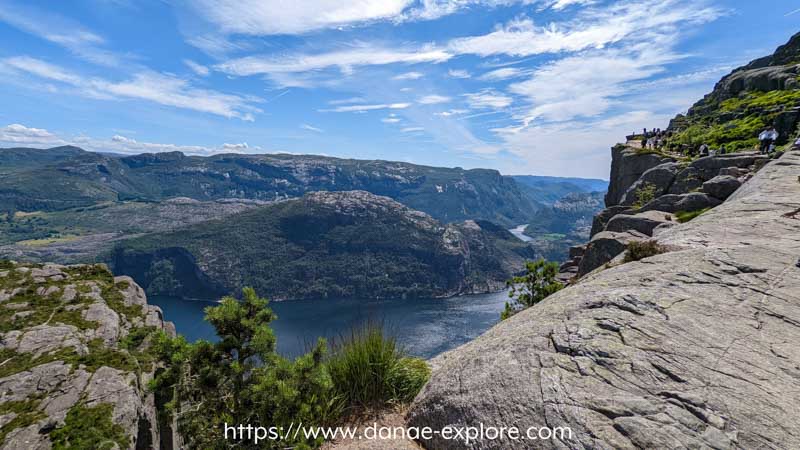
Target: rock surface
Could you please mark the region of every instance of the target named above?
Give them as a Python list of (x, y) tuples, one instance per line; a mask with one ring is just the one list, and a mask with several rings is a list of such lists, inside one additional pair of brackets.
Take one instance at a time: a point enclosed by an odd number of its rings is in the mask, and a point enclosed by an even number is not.
[(409, 424), (434, 427), (480, 425), (571, 427), (573, 439), (542, 441), (485, 441), (469, 446), (463, 441), (437, 438), (424, 442), (427, 448), (445, 449), (478, 448), (793, 448), (800, 440), (797, 406), (800, 402), (800, 271), (800, 151), (794, 150), (764, 168), (723, 204), (687, 223), (662, 231), (656, 239), (672, 251), (595, 273), (496, 326), (478, 339), (434, 359), (432, 379), (415, 400), (407, 416)]
[(662, 211), (653, 210), (634, 214), (620, 214), (613, 217), (608, 223), (606, 227), (606, 231), (621, 232), (632, 230), (642, 233), (648, 236), (652, 236), (655, 228), (662, 224), (672, 222), (676, 220), (672, 214)]
[(0, 414), (0, 449), (49, 449), (52, 445), (49, 433), (64, 426), (67, 415), (72, 411), (79, 416), (84, 409), (107, 404), (112, 405), (110, 421), (121, 426), (132, 449), (159, 448), (160, 436), (153, 394), (147, 391), (146, 384), (152, 377), (155, 369), (147, 352), (145, 336), (137, 345), (123, 340), (134, 331), (142, 337), (160, 329), (174, 336), (174, 325), (163, 321), (160, 309), (147, 304), (142, 290), (126, 277), (114, 278), (105, 266), (83, 265), (79, 266), (37, 265), (29, 266), (0, 260), (0, 292), (4, 299), (0, 307), (0, 352), (3, 361), (0, 365), (0, 410), (11, 414)]
[(647, 235), (634, 231), (624, 231), (620, 232), (604, 231), (594, 236), (587, 246), (585, 253), (581, 259), (578, 270), (578, 276), (582, 276), (589, 273), (607, 263), (625, 251), (629, 243), (633, 241), (642, 241), (647, 239)]
[(711, 196), (721, 200), (725, 200), (739, 188), (743, 184), (736, 178), (729, 175), (719, 175), (704, 183), (702, 189), (704, 192)]

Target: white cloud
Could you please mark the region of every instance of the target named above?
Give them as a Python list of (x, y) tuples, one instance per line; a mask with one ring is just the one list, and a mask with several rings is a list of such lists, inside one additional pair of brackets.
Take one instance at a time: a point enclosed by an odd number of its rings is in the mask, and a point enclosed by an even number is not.
[(494, 70), (486, 73), (482, 75), (479, 79), (485, 81), (499, 81), (520, 76), (523, 73), (520, 69), (516, 68), (507, 67)]
[(389, 115), (391, 116), (383, 118), (380, 120), (384, 123), (397, 123), (401, 121), (402, 120), (394, 115)]
[(32, 128), (19, 124), (11, 124), (0, 129), (0, 142), (15, 144), (41, 144), (54, 145), (63, 144), (64, 142), (47, 130), (38, 128)]
[(236, 34), (264, 35), (285, 34), (300, 34), (323, 29), (364, 23), (379, 20), (384, 20), (399, 16), (405, 8), (411, 4), (414, 0), (356, 0), (352, 1), (330, 0), (285, 1), (280, 0), (199, 0), (194, 3), (196, 11), (227, 33)]
[(363, 103), (367, 100), (362, 97), (351, 97), (347, 98), (329, 101), (328, 104), (333, 105), (351, 104), (356, 103)]
[(417, 102), (424, 105), (429, 105), (445, 103), (449, 102), (451, 99), (450, 97), (438, 95), (428, 95), (418, 99)]
[(305, 130), (312, 131), (318, 133), (322, 133), (325, 131), (321, 129), (308, 124), (302, 124), (300, 127)]
[(499, 55), (503, 54), (518, 57), (549, 53), (572, 52), (595, 48), (602, 48), (628, 38), (640, 36), (665, 28), (673, 28), (677, 23), (700, 24), (713, 20), (721, 15), (721, 11), (705, 5), (706, 1), (690, 2), (683, 0), (633, 0), (615, 3), (605, 8), (586, 8), (579, 13), (576, 19), (569, 22), (560, 24), (552, 23), (546, 26), (537, 26), (531, 19), (523, 18), (516, 19), (488, 34), (455, 39), (449, 43), (448, 50), (457, 54), (474, 54), (482, 56)]
[(416, 80), (423, 77), (424, 76), (422, 73), (413, 71), (412, 72), (408, 72), (394, 76), (394, 77), (391, 78), (394, 80), (402, 81), (407, 80)]
[(468, 71), (459, 69), (451, 69), (448, 71), (448, 75), (453, 78), (455, 78), (466, 79), (471, 77), (471, 75)]
[(451, 116), (465, 114), (469, 112), (469, 110), (463, 109), (451, 109), (446, 111), (434, 113), (435, 115), (443, 117), (449, 117)]
[(512, 98), (501, 93), (490, 89), (486, 89), (479, 92), (473, 93), (463, 94), (467, 99), (468, 103), (472, 109), (483, 109), (487, 108), (498, 109), (508, 107), (512, 102)]
[(246, 142), (242, 143), (237, 143), (233, 144), (229, 143), (225, 143), (222, 145), (222, 149), (228, 151), (241, 151), (246, 150), (250, 148), (248, 144)]
[(45, 79), (64, 83), (78, 89), (81, 94), (100, 99), (133, 99), (149, 101), (163, 105), (213, 114), (231, 118), (239, 118), (246, 121), (253, 121), (253, 113), (261, 111), (251, 104), (256, 100), (205, 89), (193, 88), (188, 81), (176, 77), (152, 72), (141, 72), (136, 74), (129, 80), (117, 82), (99, 78), (85, 78), (62, 68), (34, 58), (26, 57), (14, 57), (0, 60), (0, 64), (15, 70), (28, 73)]
[(391, 103), (389, 104), (367, 104), (351, 105), (341, 106), (330, 109), (320, 109), (319, 112), (364, 112), (376, 110), (393, 109), (405, 109), (412, 105), (409, 103)]
[(200, 76), (206, 76), (210, 74), (210, 69), (205, 66), (188, 59), (184, 59), (183, 61), (186, 66), (190, 69), (196, 74)]
[(401, 132), (406, 133), (408, 133), (421, 132), (425, 130), (423, 127), (409, 127), (401, 129)]
[(442, 50), (428, 46), (416, 49), (391, 49), (362, 44), (356, 44), (347, 49), (315, 54), (273, 55), (251, 56), (230, 60), (218, 65), (218, 69), (231, 75), (246, 76), (262, 74), (269, 75), (292, 73), (301, 73), (332, 68), (338, 68), (345, 73), (351, 73), (356, 67), (365, 66), (396, 64), (437, 63), (450, 59), (452, 55)]

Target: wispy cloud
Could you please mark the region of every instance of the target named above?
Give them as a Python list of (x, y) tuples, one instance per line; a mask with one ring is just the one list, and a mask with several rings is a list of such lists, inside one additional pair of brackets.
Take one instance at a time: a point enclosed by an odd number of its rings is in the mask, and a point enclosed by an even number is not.
[(401, 129), (401, 132), (405, 133), (409, 133), (422, 132), (426, 130), (422, 127), (407, 127)]
[(253, 105), (255, 99), (192, 87), (188, 81), (174, 76), (151, 72), (136, 73), (132, 78), (122, 81), (113, 81), (96, 77), (84, 77), (60, 67), (31, 57), (13, 57), (0, 60), (0, 64), (19, 72), (23, 72), (42, 78), (67, 84), (77, 89), (78, 93), (94, 98), (110, 100), (129, 99), (143, 100), (167, 106), (191, 110), (250, 121), (254, 119), (253, 114), (261, 111)]
[(448, 70), (448, 75), (453, 78), (455, 78), (466, 79), (471, 77), (471, 75), (467, 70), (459, 69), (452, 69)]
[(319, 112), (335, 112), (339, 113), (344, 112), (356, 112), (360, 113), (369, 111), (389, 109), (405, 109), (412, 105), (409, 103), (392, 103), (390, 104), (362, 104), (341, 106), (329, 109), (320, 109)]
[(485, 81), (498, 81), (518, 77), (524, 73), (523, 71), (517, 68), (509, 67), (494, 70), (486, 73), (480, 76), (479, 79)]
[(431, 105), (445, 103), (449, 102), (452, 98), (445, 96), (437, 95), (428, 95), (420, 98), (416, 101), (420, 104), (427, 105)]
[(93, 63), (108, 66), (116, 66), (122, 63), (122, 58), (114, 52), (104, 49), (105, 39), (76, 22), (46, 10), (26, 4), (22, 5), (12, 1), (5, 1), (0, 4), (0, 20), (20, 30), (65, 48), (77, 56)]
[(4, 127), (0, 128), (0, 142), (8, 143), (16, 145), (23, 144), (35, 144), (58, 145), (65, 142), (52, 133), (44, 129), (27, 127), (20, 124), (11, 124)]
[(397, 75), (391, 78), (394, 80), (402, 81), (407, 80), (416, 80), (421, 78), (425, 75), (419, 72), (413, 71), (412, 72), (408, 72)]
[(210, 72), (209, 68), (205, 66), (195, 62), (189, 59), (184, 59), (183, 61), (186, 66), (190, 69), (196, 74), (200, 76), (208, 76)]
[(305, 130), (312, 131), (318, 133), (322, 133), (325, 131), (321, 129), (308, 124), (302, 124), (300, 127)]
[(513, 102), (512, 98), (497, 91), (489, 89), (486, 89), (479, 92), (464, 94), (470, 107), (474, 109), (478, 109), (489, 108), (496, 109), (508, 107)]

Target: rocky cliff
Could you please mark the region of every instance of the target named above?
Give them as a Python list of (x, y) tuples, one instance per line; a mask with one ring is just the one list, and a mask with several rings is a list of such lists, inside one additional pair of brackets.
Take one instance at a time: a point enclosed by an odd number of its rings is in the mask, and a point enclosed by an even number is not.
[(0, 442), (3, 449), (98, 448), (114, 448), (147, 449), (172, 448), (172, 436), (167, 425), (159, 424), (154, 395), (145, 389), (156, 368), (147, 350), (151, 334), (160, 330), (175, 335), (172, 323), (163, 321), (160, 309), (147, 304), (143, 291), (129, 277), (114, 277), (104, 266), (94, 265), (71, 266), (45, 265), (26, 265), (3, 261), (0, 265), (0, 419)]
[[(762, 169), (723, 204), (685, 224), (673, 226), (656, 235), (666, 253), (600, 270), (493, 328), (479, 339), (435, 359), (432, 380), (418, 397), (407, 416), (411, 424), (431, 426), (493, 424), (528, 426), (570, 427), (575, 435), (572, 440), (516, 442), (515, 448), (790, 448), (800, 440), (796, 406), (800, 400), (800, 354), (796, 345), (800, 337), (800, 150), (794, 149)], [(430, 448), (470, 448), (464, 442), (433, 439), (423, 443)], [(484, 441), (471, 448), (508, 448), (508, 442)]]

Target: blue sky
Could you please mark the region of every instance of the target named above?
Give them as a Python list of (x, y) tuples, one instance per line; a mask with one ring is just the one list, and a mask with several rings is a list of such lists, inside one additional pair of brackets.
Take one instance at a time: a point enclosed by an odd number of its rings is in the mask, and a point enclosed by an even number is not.
[(608, 178), (609, 147), (635, 129), (666, 126), (668, 119), (707, 93), (722, 75), (756, 57), (767, 55), (800, 29), (800, 0), (741, 1), (723, 0), (233, 0), (77, 0), (68, 2), (0, 0), (0, 145), (46, 147), (71, 143), (91, 150), (133, 153), (180, 150), (189, 153), (308, 153), (353, 158), (397, 160), (429, 165), (496, 168), (505, 173)]

